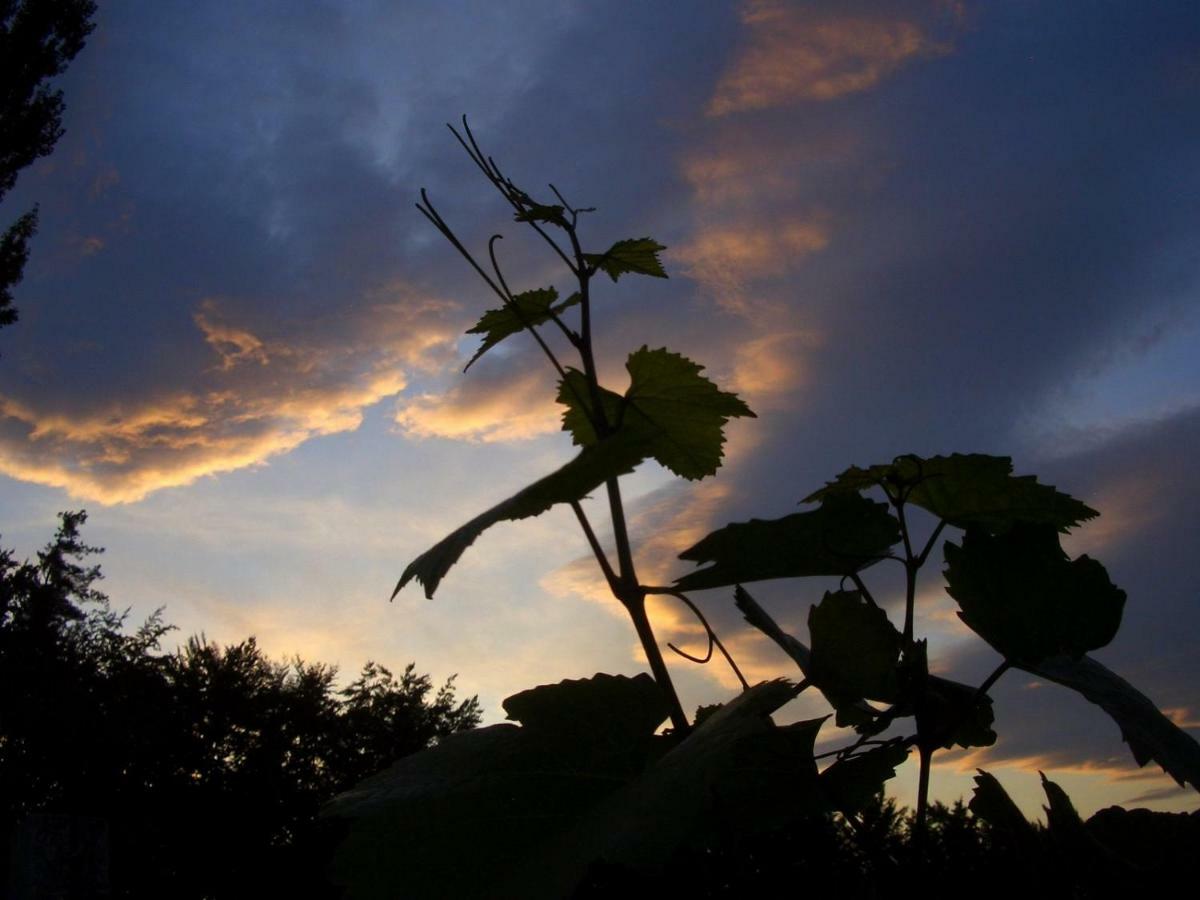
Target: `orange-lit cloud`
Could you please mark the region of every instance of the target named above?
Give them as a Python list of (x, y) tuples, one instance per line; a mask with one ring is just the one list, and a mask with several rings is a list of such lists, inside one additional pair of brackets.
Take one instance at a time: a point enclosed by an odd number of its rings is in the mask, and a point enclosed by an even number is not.
[(542, 368), (519, 370), (497, 378), (469, 377), (459, 380), (449, 391), (439, 394), (425, 394), (398, 402), (395, 420), (404, 435), (416, 438), (432, 437), (481, 442), (496, 442), (524, 440), (561, 430), (561, 409), (553, 403), (554, 384)]
[(801, 6), (775, 0), (755, 0), (743, 6), (742, 19), (749, 33), (745, 47), (720, 79), (707, 111), (711, 117), (789, 105), (804, 101), (827, 101), (869, 89), (910, 61), (946, 52), (944, 46), (930, 38), (918, 23), (904, 19), (845, 16), (830, 17), (817, 15)]
[(1085, 553), (1092, 555), (1105, 552), (1131, 539), (1154, 522), (1163, 512), (1162, 493), (1169, 489), (1169, 481), (1159, 472), (1131, 472), (1123, 475), (1119, 480), (1101, 487), (1098, 493), (1086, 499), (1088, 504), (1100, 512), (1100, 516), (1081, 525), (1061, 540), (1064, 548), (1073, 556)]
[(214, 302), (208, 299), (194, 315), (194, 321), (204, 335), (205, 340), (221, 358), (221, 369), (228, 370), (245, 360), (251, 360), (262, 365), (268, 364), (268, 357), (262, 341), (249, 331), (229, 325), (216, 318), (216, 311)]
[(682, 272), (700, 283), (713, 294), (721, 305), (731, 312), (747, 313), (756, 305), (750, 296), (750, 286), (757, 280), (781, 276), (795, 270), (807, 256), (825, 248), (829, 242), (828, 230), (822, 221), (788, 216), (778, 221), (701, 227), (693, 238), (674, 250), (670, 256), (681, 264)]
[(79, 413), (63, 403), (0, 396), (0, 472), (18, 479), (64, 489), (73, 496), (103, 503), (133, 502), (158, 489), (189, 484), (200, 477), (259, 464), (312, 438), (358, 428), (364, 409), (406, 388), (408, 372), (442, 365), (452, 357), (457, 336), (449, 303), (418, 296), (399, 285), (373, 295), (358, 316), (309, 331), (264, 336), (260, 330), (226, 320), (215, 301), (204, 302), (194, 318), (220, 362), (199, 372), (175, 374), (176, 385), (148, 389), (145, 397), (109, 401)]
[(794, 404), (795, 391), (805, 389), (813, 380), (808, 358), (821, 342), (820, 335), (813, 331), (793, 330), (762, 335), (739, 344), (734, 351), (733, 376), (730, 387), (746, 399), (758, 413)]

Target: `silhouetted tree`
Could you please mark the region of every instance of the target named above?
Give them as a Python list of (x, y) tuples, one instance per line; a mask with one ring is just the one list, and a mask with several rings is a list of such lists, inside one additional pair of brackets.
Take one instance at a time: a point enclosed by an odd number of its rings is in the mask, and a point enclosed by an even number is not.
[(291, 893), (319, 896), (326, 839), (314, 816), (325, 801), (370, 773), (453, 732), (474, 727), (480, 718), (477, 699), (456, 700), (451, 680), (437, 688), (410, 663), (400, 677), (369, 661), (356, 681), (338, 691), (335, 667), (319, 663), (271, 661), (252, 638), (225, 648), (195, 636), (174, 653), (161, 653), (158, 643), (169, 628), (157, 613), (132, 632), (96, 585), (101, 570), (86, 560), (97, 551), (79, 537), (85, 513), (64, 513), (56, 536), (34, 561), (17, 563), (8, 551), (0, 551), (0, 811), (4, 835), (11, 836), (30, 815), (50, 813), (103, 820), (109, 834), (111, 887), (115, 896), (230, 897)]
[[(41, 157), (49, 154), (62, 133), (61, 119), (64, 107), (62, 92), (51, 90), (46, 82), (63, 72), (70, 61), (78, 54), (94, 27), (95, 3), (90, 0), (0, 0), (0, 202), (14, 185), (19, 171)], [(0, 328), (17, 320), (17, 311), (12, 304), (11, 288), (20, 281), (28, 254), (28, 242), (37, 229), (37, 207), (20, 216), (0, 237)]]

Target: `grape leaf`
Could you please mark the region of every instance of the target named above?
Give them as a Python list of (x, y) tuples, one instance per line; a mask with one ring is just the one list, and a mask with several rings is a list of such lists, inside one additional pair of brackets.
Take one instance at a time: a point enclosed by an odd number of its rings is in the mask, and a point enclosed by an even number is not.
[(521, 519), (538, 515), (558, 504), (579, 500), (610, 478), (630, 472), (649, 455), (650, 447), (633, 431), (621, 431), (594, 445), (585, 448), (567, 464), (466, 523), (410, 563), (404, 571), (393, 593), (392, 598), (413, 578), (424, 585), (426, 597), (432, 598), (441, 580), (462, 554), (486, 529), (501, 521)]
[(899, 527), (885, 504), (871, 501), (856, 494), (829, 496), (817, 509), (770, 520), (754, 519), (744, 523), (733, 523), (709, 534), (697, 544), (680, 554), (679, 558), (712, 565), (676, 579), (679, 590), (695, 590), (777, 578), (829, 575), (849, 575), (881, 559), (900, 538)]
[(600, 743), (632, 744), (640, 737), (649, 737), (668, 716), (668, 708), (662, 691), (649, 674), (641, 673), (634, 677), (598, 673), (590, 678), (563, 681), (526, 690), (505, 699), (502, 704), (508, 718), (520, 722), (524, 728), (564, 737), (578, 738)]
[(1032, 674), (1072, 689), (1103, 709), (1116, 722), (1138, 765), (1143, 766), (1152, 759), (1182, 786), (1187, 782), (1200, 791), (1200, 744), (1162, 713), (1152, 701), (1126, 681), (1094, 659), (1086, 655), (1077, 660), (1062, 655), (1033, 663), (1020, 663), (1019, 667)]
[[(543, 849), (604, 799), (641, 774), (662, 752), (662, 740), (653, 734), (663, 702), (657, 687), (646, 674), (633, 679), (599, 674), (592, 678), (539, 687), (506, 699), (505, 706), (520, 709), (524, 726), (499, 724), (442, 737), (436, 746), (410, 755), (338, 796), (323, 809), (322, 816), (346, 820), (349, 833), (336, 852), (332, 874), (352, 898), (540, 896), (530, 885), (510, 879), (519, 861), (531, 859), (544, 865)], [(461, 865), (463, 846), (473, 846), (471, 866)]]
[(735, 587), (735, 604), (747, 622), (764, 633), (782, 649), (797, 665), (806, 678), (807, 677), (811, 663), (811, 650), (795, 637), (785, 632), (749, 593), (740, 584)]
[(908, 749), (898, 740), (836, 762), (820, 773), (818, 781), (830, 809), (838, 811), (846, 815), (853, 815), (868, 805), (883, 788), (885, 782), (895, 776), (895, 769), (904, 763), (908, 755)]
[[(755, 416), (746, 404), (734, 394), (722, 391), (701, 373), (702, 367), (683, 356), (661, 348), (653, 351), (644, 346), (628, 356), (626, 367), (630, 375), (630, 385), (623, 397), (601, 388), (601, 402), (610, 427), (633, 433), (652, 446), (650, 455), (675, 474), (693, 480), (714, 474), (721, 464), (725, 425), (729, 418)], [(571, 433), (575, 443), (586, 447), (596, 442), (596, 433), (591, 421), (591, 401), (584, 374), (572, 369), (560, 384), (558, 401), (567, 407), (563, 417), (563, 428)]]
[(554, 225), (561, 228), (565, 228), (567, 224), (564, 215), (564, 207), (556, 204), (552, 205), (534, 203), (528, 208), (513, 215), (516, 222), (542, 222)]
[[(587, 447), (596, 443), (597, 437), (591, 418), (592, 406), (586, 375), (576, 369), (568, 368), (564, 379), (560, 381), (557, 402), (567, 407), (562, 416), (562, 429), (570, 433), (574, 444)], [(606, 422), (615, 427), (620, 420), (624, 397), (600, 386), (599, 391)]]
[(528, 325), (534, 327), (544, 324), (553, 315), (557, 315), (580, 302), (580, 293), (574, 293), (561, 303), (555, 304), (559, 294), (554, 287), (527, 291), (513, 296), (512, 303), (499, 308), (486, 311), (477, 323), (465, 333), (484, 335), (483, 343), (464, 368), (465, 372), (486, 352), (508, 337), (521, 331)]
[(1083, 555), (1072, 562), (1062, 550), (1053, 525), (1015, 525), (1007, 534), (993, 536), (981, 529), (967, 529), (961, 547), (947, 541), (945, 545), (947, 592), (959, 603), (961, 619), (1008, 660), (1033, 662), (1062, 653), (1077, 658), (1112, 641), (1119, 626), (1126, 595), (1112, 584), (1102, 564)]
[(883, 610), (871, 604), (857, 591), (826, 592), (820, 604), (811, 607), (808, 622), (812, 642), (809, 678), (839, 712), (839, 724), (845, 724), (857, 713), (856, 706), (863, 698), (894, 702), (898, 696), (897, 664), (900, 656), (901, 636)]
[(619, 241), (603, 254), (584, 254), (585, 261), (598, 270), (604, 271), (615, 283), (622, 274), (633, 273), (662, 278), (668, 277), (658, 257), (658, 253), (667, 248), (652, 239), (647, 237), (639, 239), (628, 239)]
[(921, 507), (956, 527), (982, 527), (993, 533), (1003, 533), (1018, 523), (1043, 523), (1064, 531), (1098, 515), (1096, 511), (1052, 486), (1038, 483), (1034, 476), (1013, 476), (1011, 458), (979, 454), (954, 454), (923, 459), (914, 455), (899, 456), (892, 464), (850, 468), (805, 499), (810, 502), (835, 494), (862, 491), (874, 486), (883, 487), (893, 495), (906, 490), (908, 502)]
[(994, 723), (993, 701), (988, 695), (978, 696), (975, 687), (936, 676), (929, 676), (926, 681), (924, 696), (918, 712), (918, 725), (922, 734), (940, 736), (942, 748), (951, 749), (956, 744), (964, 748), (992, 746), (998, 737), (992, 727)]
[(599, 860), (639, 869), (659, 867), (680, 848), (702, 846), (727, 830), (731, 821), (747, 832), (774, 830), (782, 822), (821, 812), (812, 748), (823, 718), (781, 727), (774, 725), (769, 715), (795, 696), (794, 685), (781, 680), (760, 683), (736, 697), (711, 714), (682, 741), (623, 789), (609, 796), (528, 865), (523, 874), (547, 896), (568, 896), (590, 863)]
[(977, 769), (973, 794), (968, 806), (972, 813), (992, 827), (994, 833), (1004, 844), (1013, 846), (1028, 854), (1037, 850), (1037, 832), (994, 776), (981, 769)]

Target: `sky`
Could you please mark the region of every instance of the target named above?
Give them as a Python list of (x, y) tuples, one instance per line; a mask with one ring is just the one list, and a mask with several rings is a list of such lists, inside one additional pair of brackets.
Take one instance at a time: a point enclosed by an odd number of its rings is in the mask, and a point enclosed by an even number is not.
[[(596, 282), (596, 341), (605, 383), (623, 391), (625, 354), (645, 344), (686, 354), (759, 414), (728, 425), (724, 466), (715, 478), (686, 483), (648, 462), (624, 483), (641, 576), (662, 584), (690, 570), (675, 554), (726, 522), (781, 516), (838, 471), (911, 453), (991, 452), (1101, 511), (1063, 544), (1099, 559), (1129, 598), (1118, 638), (1096, 655), (1200, 737), (1200, 576), (1193, 560), (1200, 521), (1200, 167), (1200, 13), (1194, 3), (761, 0), (739, 3), (510, 2), (101, 3), (95, 33), (63, 78), (66, 132), (53, 154), (26, 170), (0, 209), (4, 223), (38, 202), (42, 221), (16, 301), (22, 320), (0, 333), (0, 527), (4, 546), (30, 556), (51, 536), (59, 510), (87, 508), (86, 538), (104, 547), (105, 590), (134, 624), (161, 606), (177, 641), (197, 632), (225, 644), (253, 634), (271, 655), (337, 663), (350, 676), (368, 659), (456, 680), (498, 722), (501, 698), (538, 683), (644, 668), (632, 627), (606, 590), (568, 509), (491, 529), (462, 558), (431, 601), (414, 585), (387, 601), (404, 565), (455, 527), (571, 458), (554, 401), (555, 375), (529, 339), (512, 339), (462, 374), (478, 340), (464, 333), (495, 300), (414, 207), (421, 188), (476, 253), (500, 232), (499, 256), (513, 290), (569, 285), (560, 263), (517, 224), (444, 127), (465, 114), (484, 149), (530, 194), (547, 199), (550, 181), (587, 214), (581, 232), (589, 250), (647, 234), (662, 243), (669, 278)], [(1152, 764), (1139, 770), (1108, 717), (1068, 691), (1011, 673), (994, 690), (999, 743), (939, 759), (933, 791), (947, 800), (968, 792), (976, 766), (993, 771), (1032, 815), (1039, 811), (1038, 769), (1063, 784), (1085, 813), (1114, 802), (1190, 811), (1199, 803)], [(937, 672), (978, 683), (999, 658), (959, 623), (933, 563), (921, 583), (918, 622)], [(694, 596), (752, 680), (800, 674), (738, 615), (726, 590)], [(765, 582), (753, 592), (784, 626), (805, 640), (807, 612), (829, 583)], [(729, 671), (671, 660), (686, 709), (734, 696)], [(666, 600), (650, 609), (662, 642), (702, 645), (689, 614)], [(807, 694), (784, 713), (795, 719), (828, 709)], [(878, 595), (898, 599), (896, 579), (870, 569)], [(911, 764), (893, 784), (901, 800), (913, 797)]]

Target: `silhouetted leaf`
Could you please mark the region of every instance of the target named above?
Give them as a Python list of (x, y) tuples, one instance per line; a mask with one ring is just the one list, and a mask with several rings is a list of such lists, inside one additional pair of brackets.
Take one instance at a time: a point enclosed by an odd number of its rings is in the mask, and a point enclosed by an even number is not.
[(905, 762), (909, 752), (900, 740), (877, 747), (849, 758), (837, 761), (819, 775), (819, 784), (830, 809), (838, 811), (846, 815), (853, 815), (868, 805), (883, 788), (885, 782), (895, 776), (895, 769)]
[[(631, 381), (624, 397), (601, 388), (601, 401), (609, 427), (634, 433), (652, 447), (650, 455), (675, 474), (690, 479), (698, 479), (715, 473), (721, 463), (724, 438), (723, 427), (730, 418), (755, 416), (744, 402), (734, 394), (722, 391), (712, 382), (700, 374), (703, 368), (684, 357), (662, 348), (652, 351), (645, 346), (629, 355), (626, 365)], [(570, 431), (576, 444), (589, 446), (596, 441), (596, 433), (590, 419), (591, 401), (585, 376), (576, 370), (569, 370), (559, 389), (558, 401), (568, 407), (562, 419), (564, 430)]]
[[(743, 612), (746, 621), (761, 631), (775, 642), (797, 665), (807, 679), (811, 669), (811, 649), (794, 636), (787, 634), (742, 586), (738, 585), (735, 590), (735, 602), (738, 609)], [(876, 711), (864, 701), (860, 701), (839, 711), (842, 722), (856, 724), (868, 723), (875, 720)]]
[(1119, 627), (1126, 594), (1112, 585), (1102, 564), (1084, 555), (1071, 562), (1062, 550), (1053, 525), (1017, 525), (1004, 535), (992, 536), (979, 529), (967, 529), (961, 548), (947, 541), (945, 547), (947, 590), (959, 604), (963, 621), (1010, 661), (1035, 661), (1062, 653), (1075, 657), (1109, 643)]
[(565, 228), (567, 223), (564, 217), (564, 207), (560, 205), (547, 205), (534, 203), (528, 208), (514, 215), (514, 220), (518, 222), (542, 222)]
[(856, 716), (847, 717), (857, 702), (863, 699), (894, 701), (897, 697), (897, 665), (900, 655), (901, 637), (883, 610), (871, 604), (857, 591), (826, 592), (820, 604), (811, 607), (808, 622), (812, 643), (809, 677), (839, 712), (839, 725), (847, 723)]
[(508, 697), (502, 704), (509, 719), (519, 721), (525, 728), (560, 735), (570, 735), (594, 741), (630, 744), (640, 737), (649, 737), (668, 716), (668, 708), (661, 689), (648, 674), (642, 673), (634, 677), (599, 673), (589, 679), (565, 681), (533, 688)]
[(781, 680), (758, 684), (713, 712), (684, 740), (651, 766), (642, 776), (606, 799), (527, 868), (527, 883), (537, 882), (543, 896), (567, 896), (592, 861), (600, 860), (638, 869), (658, 866), (681, 847), (702, 845), (727, 829), (749, 832), (774, 829), (781, 823), (821, 812), (822, 806), (811, 749), (824, 718), (777, 728), (769, 715), (794, 696), (794, 686)]
[(523, 330), (527, 325), (536, 327), (580, 302), (580, 294), (574, 293), (564, 301), (556, 305), (558, 294), (554, 287), (527, 291), (513, 296), (512, 303), (499, 308), (486, 311), (475, 325), (466, 334), (480, 334), (484, 336), (482, 344), (464, 368), (464, 372), (486, 352), (506, 338)]
[(972, 813), (987, 823), (1004, 838), (1007, 844), (1020, 848), (1030, 848), (1036, 845), (1036, 831), (994, 776), (978, 768), (972, 797), (968, 805)]
[(998, 737), (992, 728), (994, 717), (992, 699), (986, 695), (977, 697), (975, 687), (936, 676), (929, 676), (926, 682), (925, 694), (918, 718), (921, 734), (942, 735), (941, 746), (948, 749), (956, 745), (967, 748), (993, 745)]
[(621, 274), (633, 273), (662, 278), (668, 277), (660, 262), (657, 254), (667, 248), (648, 237), (639, 239), (628, 239), (619, 241), (603, 254), (583, 254), (586, 262), (607, 274), (616, 282)]
[(1052, 486), (1039, 484), (1034, 476), (1013, 476), (1011, 458), (978, 454), (955, 454), (924, 459), (913, 455), (897, 457), (893, 463), (865, 468), (851, 467), (805, 500), (814, 501), (835, 494), (861, 491), (874, 486), (886, 487), (893, 495), (907, 490), (907, 500), (957, 527), (977, 526), (994, 533), (1003, 533), (1017, 523), (1042, 523), (1063, 531), (1097, 515), (1096, 511)]
[[(522, 859), (535, 859), (588, 810), (640, 773), (655, 751), (643, 680), (599, 677), (544, 687), (510, 698), (530, 714), (532, 726), (496, 725), (450, 736), (431, 749), (401, 759), (388, 769), (335, 798), (322, 814), (351, 820), (351, 830), (335, 857), (336, 877), (351, 898), (539, 896), (537, 890), (507, 879)], [(599, 710), (608, 722), (600, 742), (590, 717)], [(611, 704), (631, 698), (638, 708), (625, 718)], [(625, 754), (613, 751), (623, 735), (629, 739)], [(462, 865), (463, 847), (471, 848), (471, 865)]]
[(744, 523), (734, 523), (711, 533), (697, 544), (680, 554), (680, 558), (701, 563), (712, 562), (711, 566), (682, 576), (675, 583), (682, 590), (696, 590), (776, 578), (851, 574), (879, 560), (900, 540), (899, 527), (885, 504), (868, 500), (856, 494), (828, 497), (817, 509), (772, 520), (754, 519)]
[(1200, 744), (1163, 714), (1153, 702), (1126, 681), (1088, 655), (1077, 660), (1064, 656), (1057, 656), (1034, 663), (1021, 663), (1019, 667), (1033, 674), (1072, 689), (1099, 706), (1116, 722), (1138, 765), (1142, 766), (1153, 759), (1182, 786), (1187, 782), (1200, 791)]
[(811, 651), (805, 644), (783, 630), (774, 620), (740, 584), (735, 587), (735, 605), (743, 614), (746, 621), (761, 631), (777, 644), (797, 665), (806, 678), (811, 665)]
[(608, 479), (631, 471), (649, 455), (649, 448), (631, 431), (622, 431), (595, 445), (585, 448), (572, 461), (463, 525), (410, 563), (404, 571), (393, 593), (393, 597), (413, 578), (425, 586), (425, 595), (431, 598), (444, 575), (483, 531), (501, 521), (520, 519), (538, 515), (557, 504), (581, 499)]
[(1052, 833), (1065, 831), (1077, 835), (1082, 835), (1084, 831), (1083, 822), (1069, 797), (1061, 787), (1047, 778), (1044, 773), (1039, 771), (1040, 778), (1049, 803), (1044, 809), (1047, 814), (1047, 823)]

